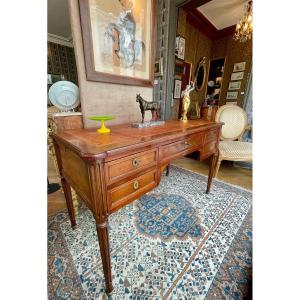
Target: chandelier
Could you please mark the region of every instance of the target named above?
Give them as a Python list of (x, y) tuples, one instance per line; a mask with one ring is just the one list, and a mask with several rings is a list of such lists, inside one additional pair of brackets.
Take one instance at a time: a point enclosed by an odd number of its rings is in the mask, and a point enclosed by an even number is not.
[(251, 39), (252, 35), (253, 26), (252, 13), (252, 1), (249, 1), (247, 5), (245, 14), (243, 17), (236, 26), (235, 32), (233, 36), (233, 39), (241, 42), (246, 42), (246, 41)]

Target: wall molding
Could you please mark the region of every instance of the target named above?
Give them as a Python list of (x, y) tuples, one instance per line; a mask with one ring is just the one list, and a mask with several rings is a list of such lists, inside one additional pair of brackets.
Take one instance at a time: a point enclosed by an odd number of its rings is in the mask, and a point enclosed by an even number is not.
[(72, 35), (71, 35), (67, 38), (60, 36), (48, 33), (47, 34), (47, 41), (50, 42), (58, 44), (65, 46), (72, 47), (73, 49), (73, 44)]

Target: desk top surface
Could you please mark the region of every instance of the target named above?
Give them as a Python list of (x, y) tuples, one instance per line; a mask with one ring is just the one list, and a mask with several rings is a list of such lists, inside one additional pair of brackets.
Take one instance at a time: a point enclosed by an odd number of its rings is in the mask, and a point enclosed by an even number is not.
[(174, 138), (198, 131), (221, 126), (221, 123), (212, 122), (201, 120), (191, 120), (184, 122), (177, 120), (172, 121), (166, 121), (164, 125), (154, 127), (140, 128), (134, 128), (129, 124), (116, 125), (112, 126), (106, 125), (112, 131), (108, 134), (99, 134), (96, 128), (67, 130), (60, 133), (54, 134), (54, 139), (55, 138), (71, 147), (83, 157), (95, 156), (100, 157), (104, 157), (108, 151), (118, 150), (121, 148), (126, 148), (135, 147), (139, 144), (147, 145), (156, 142), (162, 142)]

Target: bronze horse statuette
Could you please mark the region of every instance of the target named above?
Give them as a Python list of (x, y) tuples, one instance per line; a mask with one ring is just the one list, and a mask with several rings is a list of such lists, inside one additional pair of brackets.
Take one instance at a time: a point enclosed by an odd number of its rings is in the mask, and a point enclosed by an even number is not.
[(149, 102), (143, 99), (140, 95), (141, 94), (137, 94), (136, 98), (136, 102), (139, 102), (141, 112), (142, 116), (142, 123), (144, 123), (144, 118), (146, 109), (147, 110), (151, 110), (152, 115), (152, 119), (149, 121), (156, 121), (160, 118), (159, 117), (160, 106), (158, 101), (155, 101)]

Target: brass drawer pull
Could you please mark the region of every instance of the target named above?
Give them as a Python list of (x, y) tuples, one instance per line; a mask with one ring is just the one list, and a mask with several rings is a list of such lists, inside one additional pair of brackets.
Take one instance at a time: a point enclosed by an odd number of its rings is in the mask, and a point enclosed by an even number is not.
[(133, 184), (134, 191), (135, 189), (136, 191), (139, 187), (139, 184), (138, 180), (135, 180)]
[(185, 145), (188, 146), (192, 146), (192, 144), (186, 141), (185, 140)]
[(134, 167), (138, 167), (140, 164), (140, 160), (136, 158), (134, 160), (133, 158), (132, 164)]

